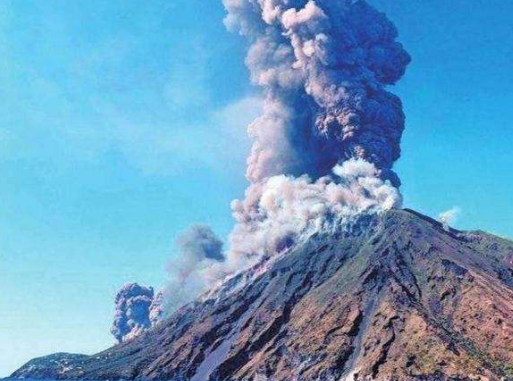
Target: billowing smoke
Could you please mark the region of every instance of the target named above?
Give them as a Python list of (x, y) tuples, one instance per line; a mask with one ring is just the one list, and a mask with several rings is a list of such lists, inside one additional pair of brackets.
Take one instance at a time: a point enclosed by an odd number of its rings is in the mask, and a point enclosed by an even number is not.
[(404, 116), (399, 98), (387, 91), (385, 87), (395, 83), (404, 73), (410, 58), (400, 43), (396, 42), (397, 31), (394, 25), (382, 14), (363, 1), (343, 0), (224, 0), (228, 15), (225, 22), (229, 28), (238, 30), (251, 41), (247, 62), (253, 82), (263, 88), (265, 98), (264, 113), (250, 128), (250, 133), (255, 140), (248, 163), (247, 177), (254, 183), (260, 183), (271, 176), (283, 174), (298, 176), (307, 174), (315, 180), (330, 173), (335, 165), (352, 158), (363, 159), (372, 163), (378, 168), (380, 177), (391, 180), (393, 185), (399, 185), (399, 179), (392, 170), (392, 165), (400, 156), (400, 141), (404, 126)]
[[(179, 277), (182, 279), (189, 277), (191, 272), (197, 269), (198, 265), (203, 262), (214, 261), (224, 261), (223, 246), (222, 241), (218, 238), (210, 227), (205, 225), (195, 225), (185, 232), (178, 238), (177, 242), (180, 252), (180, 256), (181, 266), (179, 266)], [(172, 262), (170, 270), (173, 271), (177, 262)]]
[[(237, 201), (233, 203), (234, 216), (238, 222), (231, 236), (233, 248), (237, 250), (237, 258), (251, 254), (263, 255), (267, 253), (280, 252), (295, 242), (294, 238), (303, 232), (312, 229), (317, 231), (327, 228), (326, 224), (339, 223), (350, 217), (363, 212), (377, 212), (401, 205), (401, 196), (397, 189), (377, 176), (378, 171), (374, 165), (366, 161), (353, 159), (335, 167), (332, 174), (313, 181), (307, 174), (297, 178), (283, 175), (270, 177), (259, 191), (256, 198), (250, 196), (243, 201)], [(249, 191), (255, 191), (254, 186)]]
[(210, 227), (202, 225), (195, 225), (181, 235), (177, 240), (178, 256), (168, 265), (169, 281), (161, 291), (155, 293), (153, 288), (144, 286), (134, 283), (124, 285), (118, 292), (115, 299), (116, 309), (111, 332), (120, 343), (134, 338), (154, 326), (171, 312), (193, 299), (218, 279), (212, 279), (209, 275), (211, 267), (215, 264), (223, 263), (225, 259), (223, 252), (223, 243), (215, 234)]
[(254, 142), (248, 162), (247, 177), (251, 181), (243, 201), (233, 201), (232, 208), (237, 223), (230, 237), (230, 248), (224, 269), (217, 268), (220, 278), (262, 257), (286, 249), (304, 232), (310, 229), (321, 229), (327, 223), (340, 223), (350, 217), (363, 212), (377, 212), (400, 205), (399, 178), (391, 168), (400, 155), (400, 143), (405, 120), (400, 99), (387, 90), (387, 86), (392, 85), (402, 77), (411, 58), (396, 39), (398, 32), (387, 18), (364, 1), (344, 0), (224, 0), (228, 15), (225, 21), (229, 29), (237, 30), (252, 43), (246, 60), (253, 82), (264, 90), (264, 113), (248, 128)]
[(111, 332), (120, 343), (128, 340), (142, 333), (150, 328), (160, 319), (161, 314), (161, 299), (155, 299), (154, 294), (154, 289), (151, 287), (142, 286), (136, 283), (131, 283), (123, 286), (118, 292), (115, 299), (116, 307), (114, 321), (111, 330)]

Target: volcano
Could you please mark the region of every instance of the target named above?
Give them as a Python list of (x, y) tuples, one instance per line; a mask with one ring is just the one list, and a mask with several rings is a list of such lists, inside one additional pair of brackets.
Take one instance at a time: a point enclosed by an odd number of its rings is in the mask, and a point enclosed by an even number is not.
[(92, 356), (57, 354), (31, 361), (13, 374), (13, 378), (193, 380), (413, 380), (440, 380), (459, 379), (503, 380), (513, 377), (513, 242), (480, 231), (468, 232), (446, 229), (438, 222), (410, 210), (392, 210), (380, 214), (360, 216), (356, 221), (331, 231), (312, 234), (279, 255), (237, 275), (209, 294), (184, 307), (143, 335)]

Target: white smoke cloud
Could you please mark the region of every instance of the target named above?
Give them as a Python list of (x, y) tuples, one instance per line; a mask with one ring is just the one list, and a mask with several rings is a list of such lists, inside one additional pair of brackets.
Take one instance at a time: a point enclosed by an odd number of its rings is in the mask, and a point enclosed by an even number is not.
[(456, 206), (450, 209), (439, 214), (438, 218), (439, 220), (442, 224), (445, 230), (449, 230), (452, 225), (457, 221), (462, 212), (461, 208)]
[(402, 199), (399, 190), (378, 176), (379, 172), (374, 165), (360, 159), (353, 159), (333, 168), (333, 175), (320, 178), (314, 181), (307, 175), (296, 178), (291, 176), (281, 175), (272, 177), (263, 183), (254, 184), (248, 188), (245, 200), (235, 200), (232, 205), (233, 213), (237, 223), (230, 237), (230, 248), (226, 261), (206, 268), (202, 275), (208, 275), (210, 281), (222, 280), (226, 276), (250, 265), (266, 256), (271, 256), (290, 247), (305, 233), (327, 229), (334, 225), (342, 223), (361, 213), (378, 213), (401, 205)]
[(166, 316), (164, 308), (164, 295), (163, 291), (159, 291), (154, 297), (150, 306), (148, 318), (150, 322), (151, 327), (155, 326), (162, 318)]

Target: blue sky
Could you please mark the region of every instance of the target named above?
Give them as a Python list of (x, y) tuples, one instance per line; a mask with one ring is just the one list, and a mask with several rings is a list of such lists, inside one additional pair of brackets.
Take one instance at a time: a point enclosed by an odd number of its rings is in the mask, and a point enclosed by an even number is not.
[[(0, 276), (0, 376), (4, 376), (30, 358), (58, 351), (93, 353), (114, 343), (108, 331), (112, 319), (114, 294), (122, 284), (132, 281), (158, 286), (165, 281), (165, 265), (175, 253), (172, 240), (192, 223), (209, 223), (220, 236), (226, 236), (232, 225), (229, 202), (242, 194), (246, 184), (243, 174), (249, 144), (244, 127), (259, 111), (258, 92), (250, 86), (244, 63), (244, 41), (226, 32), (222, 24), (223, 10), (219, 0), (4, 0), (0, 10)], [(482, 229), (513, 238), (513, 157), (511, 148), (513, 141), (513, 45), (512, 2), (499, 0), (376, 0), (370, 2), (388, 13), (400, 30), (401, 39), (414, 59), (407, 74), (394, 91), (402, 97), (408, 119), (403, 144), (403, 156), (396, 168), (402, 179), (406, 205), (433, 216), (456, 205), (463, 209), (457, 227)]]

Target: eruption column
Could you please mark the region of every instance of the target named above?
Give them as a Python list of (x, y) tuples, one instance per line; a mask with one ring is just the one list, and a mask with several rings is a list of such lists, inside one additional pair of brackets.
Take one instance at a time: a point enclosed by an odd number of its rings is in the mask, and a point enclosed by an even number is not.
[(228, 15), (225, 22), (229, 29), (237, 30), (249, 40), (250, 46), (246, 61), (253, 83), (263, 88), (264, 112), (248, 129), (254, 140), (246, 174), (250, 182), (244, 201), (234, 201), (232, 206), (237, 223), (231, 235), (231, 249), (226, 260), (235, 270), (251, 259), (278, 252), (289, 246), (306, 230), (322, 228), (329, 221), (340, 222), (363, 212), (374, 212), (400, 205), (401, 199), (399, 191), (400, 180), (392, 169), (394, 163), (400, 156), (400, 143), (405, 120), (400, 99), (386, 89), (402, 77), (411, 58), (397, 40), (397, 29), (386, 17), (364, 1), (340, 0), (224, 0)]

